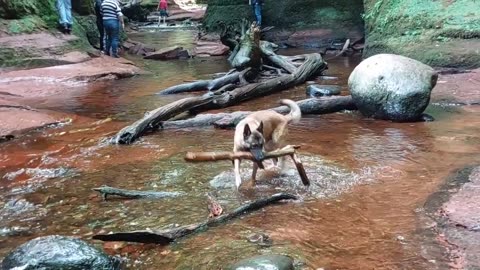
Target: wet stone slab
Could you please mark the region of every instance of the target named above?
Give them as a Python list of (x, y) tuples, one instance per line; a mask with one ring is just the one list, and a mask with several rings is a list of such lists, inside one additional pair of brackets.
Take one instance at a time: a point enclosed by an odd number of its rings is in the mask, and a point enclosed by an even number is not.
[[(389, 173), (395, 174), (400, 173), (387, 166), (366, 167), (356, 172), (354, 172), (335, 163), (327, 161), (319, 156), (302, 155), (301, 159), (311, 183), (310, 187), (305, 187), (302, 183), (299, 175), (293, 163), (288, 159), (285, 172), (282, 174), (278, 168), (258, 171), (256, 189), (266, 191), (273, 189), (272, 191), (282, 190), (284, 192), (289, 192), (301, 195), (307, 198), (323, 198), (334, 197), (347, 191), (354, 186), (371, 181), (375, 175)], [(216, 175), (210, 182), (210, 186), (215, 189), (220, 190), (230, 190), (235, 189), (235, 180), (233, 168)], [(243, 185), (247, 185), (251, 177), (251, 161), (242, 163), (241, 173)], [(268, 166), (268, 160), (264, 163)]]

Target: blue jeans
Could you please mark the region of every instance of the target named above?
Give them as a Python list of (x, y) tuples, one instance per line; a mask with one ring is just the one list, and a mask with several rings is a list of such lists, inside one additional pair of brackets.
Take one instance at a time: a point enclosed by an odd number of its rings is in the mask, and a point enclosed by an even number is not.
[(106, 38), (105, 51), (107, 55), (112, 55), (110, 56), (116, 57), (118, 56), (119, 36), (120, 25), (118, 20), (116, 19), (109, 19), (103, 21), (103, 25), (105, 30)]
[(257, 3), (252, 5), (254, 14), (256, 19), (257, 25), (261, 26), (262, 24), (262, 5), (259, 3)]
[(72, 7), (71, 0), (58, 0), (56, 1), (56, 5), (59, 15), (59, 21), (60, 25), (65, 26), (72, 26), (72, 24), (73, 24), (71, 11)]

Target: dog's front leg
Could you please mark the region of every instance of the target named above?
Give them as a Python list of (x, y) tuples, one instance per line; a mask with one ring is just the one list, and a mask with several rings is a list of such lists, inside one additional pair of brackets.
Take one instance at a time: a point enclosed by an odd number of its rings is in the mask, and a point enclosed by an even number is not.
[(235, 179), (235, 183), (238, 190), (241, 184), (240, 166), (241, 160), (239, 159), (235, 159), (234, 162), (234, 167)]
[(251, 179), (251, 183), (253, 187), (256, 185), (256, 176), (259, 166), (256, 162), (253, 162), (252, 175)]

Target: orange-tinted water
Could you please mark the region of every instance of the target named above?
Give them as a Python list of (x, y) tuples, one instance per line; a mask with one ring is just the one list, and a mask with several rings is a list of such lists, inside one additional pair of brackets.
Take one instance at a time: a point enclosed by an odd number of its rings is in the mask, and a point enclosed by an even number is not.
[[(423, 217), (423, 205), (426, 199), (445, 179), (452, 170), (465, 165), (480, 162), (480, 110), (475, 107), (453, 108), (430, 107), (428, 111), (438, 121), (426, 123), (394, 123), (365, 119), (355, 113), (341, 113), (318, 116), (305, 116), (300, 123), (291, 127), (289, 141), (302, 145), (301, 155), (313, 184), (309, 190), (304, 189), (294, 171), (283, 177), (270, 173), (261, 173), (258, 188), (238, 193), (230, 186), (219, 188), (214, 186), (233, 183), (231, 163), (188, 164), (183, 161), (184, 152), (195, 150), (231, 150), (233, 131), (202, 128), (163, 131), (143, 138), (131, 146), (106, 145), (105, 139), (146, 112), (182, 96), (154, 96), (158, 90), (183, 81), (206, 77), (210, 74), (227, 70), (228, 66), (224, 59), (216, 59), (162, 62), (144, 62), (145, 67), (153, 73), (114, 82), (94, 85), (65, 99), (31, 101), (42, 107), (74, 114), (72, 124), (57, 128), (33, 133), (0, 146), (0, 195), (3, 199), (0, 205), (0, 256), (33, 237), (52, 234), (74, 235), (89, 241), (93, 233), (158, 228), (171, 224), (188, 224), (204, 220), (208, 216), (205, 193), (213, 190), (228, 212), (246, 200), (281, 191), (295, 192), (302, 197), (303, 201), (269, 207), (227, 224), (182, 240), (167, 247), (131, 244), (112, 250), (112, 245), (105, 245), (109, 252), (127, 257), (129, 269), (220, 269), (238, 259), (257, 254), (278, 253), (291, 255), (307, 269), (445, 269), (447, 262), (434, 240), (424, 236), (428, 225)], [(119, 200), (103, 201), (90, 189), (106, 184), (120, 188), (185, 192), (181, 197), (157, 201), (141, 200)], [(306, 86), (299, 86), (294, 89), (232, 107), (227, 111), (261, 109), (276, 106), (280, 98), (303, 99)], [(338, 78), (320, 83), (346, 85), (346, 79), (359, 59), (339, 59), (331, 62), (327, 75)], [(260, 247), (247, 241), (246, 236), (253, 232), (266, 232), (273, 240), (273, 247)], [(179, 39), (189, 40), (191, 32), (169, 36), (165, 32), (147, 38), (170, 44)], [(247, 175), (249, 168), (245, 165), (244, 171)], [(100, 247), (104, 244), (91, 241)]]

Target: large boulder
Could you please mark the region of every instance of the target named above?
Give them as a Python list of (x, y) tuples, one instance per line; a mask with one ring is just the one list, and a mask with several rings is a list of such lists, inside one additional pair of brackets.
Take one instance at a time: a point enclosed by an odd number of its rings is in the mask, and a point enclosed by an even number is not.
[(293, 260), (290, 256), (278, 255), (273, 254), (271, 255), (261, 255), (241, 260), (228, 269), (235, 270), (293, 270), (294, 268), (293, 264)]
[(388, 54), (379, 54), (366, 59), (357, 66), (349, 77), (348, 84), (353, 100), (355, 104), (363, 115), (374, 118), (402, 122), (419, 120), (423, 112), (429, 104), (431, 91), (436, 84), (438, 76), (436, 72), (430, 67), (418, 61), (403, 56)]
[(120, 269), (120, 260), (115, 257), (110, 257), (103, 252), (98, 250), (85, 242), (74, 238), (53, 235), (53, 236), (40, 237), (25, 243), (9, 253), (3, 260), (1, 266), (2, 270), (12, 269), (33, 270), (58, 270), (62, 269), (77, 270), (93, 269), (106, 270), (113, 270)]

